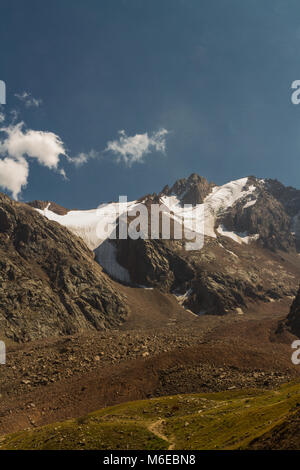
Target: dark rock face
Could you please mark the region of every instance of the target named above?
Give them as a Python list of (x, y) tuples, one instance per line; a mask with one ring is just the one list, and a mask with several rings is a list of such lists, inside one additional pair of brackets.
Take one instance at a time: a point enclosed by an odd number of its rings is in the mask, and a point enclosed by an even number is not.
[(259, 235), (258, 243), (264, 247), (273, 251), (282, 250), (287, 252), (296, 250), (298, 245), (297, 240), (297, 234), (293, 233), (294, 218), (300, 211), (300, 191), (293, 188), (287, 188), (276, 180), (269, 180), (261, 181), (254, 177), (249, 177), (247, 186), (254, 185), (256, 190), (252, 192), (249, 201), (249, 196), (240, 199), (222, 215), (219, 218), (218, 222), (226, 227), (226, 229), (239, 233), (247, 232), (250, 235)]
[(276, 199), (280, 202), (286, 211), (288, 215), (293, 216), (297, 215), (300, 210), (300, 191), (292, 187), (287, 187), (275, 179), (276, 180), (270, 179), (265, 180), (266, 190)]
[(239, 246), (230, 240), (222, 240), (224, 248), (214, 239), (207, 239), (202, 250), (189, 252), (185, 250), (181, 241), (147, 240), (116, 240), (118, 256), (118, 262), (127, 269), (134, 284), (150, 287), (156, 287), (166, 292), (176, 293), (184, 306), (196, 314), (225, 314), (240, 308), (247, 307), (250, 303), (259, 301), (268, 302), (280, 299), (286, 296), (295, 294), (300, 268), (296, 276), (294, 266), (282, 262), (280, 257), (268, 251), (247, 246)]
[(24, 341), (63, 334), (69, 334), (90, 329), (104, 329), (118, 325), (126, 318), (128, 311), (125, 299), (115, 288), (111, 281), (102, 271), (101, 267), (94, 261), (93, 254), (86, 246), (83, 241), (55, 222), (49, 221), (27, 205), (11, 201), (7, 196), (0, 194), (0, 329), (2, 338), (9, 338), (14, 341)]
[(251, 235), (259, 235), (259, 243), (266, 248), (274, 251), (279, 250), (289, 251), (290, 250), (295, 250), (295, 238), (291, 232), (291, 218), (286, 212), (282, 204), (270, 194), (262, 190), (252, 197), (256, 199), (256, 203), (245, 208), (245, 200), (238, 201), (219, 221), (229, 230), (242, 233), (245, 232)]
[(183, 285), (194, 277), (194, 271), (188, 261), (176, 253), (174, 245), (175, 242), (162, 242), (159, 240), (141, 240), (143, 239), (133, 240), (129, 238), (126, 240), (117, 240), (117, 252), (118, 260), (122, 265), (127, 267), (132, 281), (136, 284), (159, 288), (163, 291), (172, 291)]
[(177, 181), (176, 180), (175, 184), (170, 188), (166, 185), (160, 194), (170, 195), (174, 194), (178, 196), (181, 200), (182, 204), (193, 204), (191, 205), (201, 204), (204, 200), (206, 196), (210, 193), (212, 189), (215, 185), (214, 183), (210, 183), (203, 177), (193, 173), (188, 178), (184, 178)]
[(300, 287), (297, 295), (292, 304), (289, 314), (287, 318), (287, 325), (291, 332), (299, 337), (300, 337)]

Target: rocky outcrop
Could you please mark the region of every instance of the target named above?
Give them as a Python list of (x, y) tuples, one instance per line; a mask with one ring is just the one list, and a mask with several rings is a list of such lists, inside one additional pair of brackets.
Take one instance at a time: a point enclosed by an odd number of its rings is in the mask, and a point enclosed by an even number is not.
[(194, 173), (187, 178), (178, 179), (170, 189), (169, 186), (165, 186), (160, 194), (161, 195), (174, 195), (178, 196), (181, 200), (182, 204), (190, 204), (194, 205), (203, 203), (205, 198), (211, 191), (215, 185), (214, 183), (209, 183), (206, 178), (205, 178)]
[(286, 323), (288, 328), (291, 332), (299, 337), (300, 337), (300, 287), (297, 294), (297, 295), (293, 302), (291, 306), (291, 308), (287, 318), (287, 322)]
[(131, 280), (134, 284), (152, 287), (156, 287), (164, 291), (170, 292), (182, 286), (187, 282), (192, 280), (194, 276), (194, 270), (186, 259), (176, 252), (176, 242), (163, 242), (159, 240), (143, 240), (141, 239), (135, 240), (129, 239), (116, 241), (117, 249), (117, 258), (121, 265), (126, 267), (130, 275)]
[(252, 194), (250, 199), (241, 198), (234, 206), (229, 208), (228, 211), (219, 218), (219, 223), (224, 225), (227, 229), (239, 233), (246, 233), (250, 235), (256, 235), (258, 238), (258, 243), (264, 247), (273, 251), (280, 250), (288, 251), (296, 249), (295, 238), (292, 232), (292, 219), (282, 202), (273, 195), (268, 189), (270, 186), (260, 182), (256, 178), (252, 178), (252, 183), (256, 186), (256, 190)]
[(282, 184), (282, 183), (275, 179), (265, 179), (265, 189), (276, 199), (281, 203), (288, 215), (292, 216), (292, 217), (299, 213), (300, 209), (300, 190), (289, 186), (287, 187)]
[(24, 341), (63, 334), (68, 334), (91, 329), (103, 329), (117, 326), (126, 318), (128, 311), (125, 298), (117, 291), (112, 282), (103, 272), (100, 266), (95, 262), (93, 253), (88, 249), (83, 241), (55, 222), (51, 222), (27, 205), (11, 201), (7, 196), (0, 194), (0, 330), (2, 339), (8, 338), (14, 341)]

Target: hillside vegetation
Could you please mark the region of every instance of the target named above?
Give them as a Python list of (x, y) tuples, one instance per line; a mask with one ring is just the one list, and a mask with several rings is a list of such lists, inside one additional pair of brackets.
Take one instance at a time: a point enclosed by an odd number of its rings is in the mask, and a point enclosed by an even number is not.
[[(148, 449), (245, 449), (255, 447), (258, 442), (264, 442), (263, 447), (272, 446), (272, 430), (278, 434), (278, 429), (284, 427), (284, 423), (290, 423), (298, 413), (300, 405), (300, 383), (289, 383), (276, 390), (261, 391), (253, 390), (231, 390), (224, 392), (204, 394), (186, 394), (132, 402), (105, 408), (78, 419), (49, 425), (38, 429), (19, 432), (3, 437), (0, 441), (0, 449)], [(294, 428), (292, 437), (285, 434), (285, 448), (299, 446), (300, 440)]]

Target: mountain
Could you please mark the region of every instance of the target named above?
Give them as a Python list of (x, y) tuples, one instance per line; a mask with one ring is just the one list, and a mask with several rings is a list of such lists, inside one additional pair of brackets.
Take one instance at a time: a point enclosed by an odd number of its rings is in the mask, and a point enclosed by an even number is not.
[[(212, 426), (223, 417), (215, 396), (218, 391), (225, 410), (236, 397), (245, 412), (244, 420), (232, 413), (237, 447), (280, 447), (276, 435), (289, 447), (291, 436), (300, 421), (292, 408), (298, 404), (299, 388), (295, 383), (279, 388), (282, 384), (299, 379), (300, 369), (291, 362), (291, 344), (299, 327), (299, 294), (286, 320), (292, 297), (296, 295), (299, 284), (299, 191), (275, 181), (246, 177), (218, 186), (193, 173), (156, 193), (144, 195), (134, 201), (111, 202), (90, 210), (70, 210), (50, 201), (36, 201), (26, 204), (13, 201), (0, 193), (0, 339), (6, 342), (6, 366), (1, 369), (0, 447), (11, 448), (14, 437), (4, 435), (36, 428), (39, 438), (45, 431), (39, 427), (72, 419), (78, 432), (82, 431), (83, 416), (100, 409), (137, 400), (144, 400), (141, 421), (151, 426), (150, 433), (163, 431), (160, 423), (147, 421), (147, 408), (155, 398), (178, 395), (179, 402), (185, 394), (204, 394), (203, 409), (196, 406), (195, 436), (190, 431), (189, 409), (180, 419), (186, 442), (178, 440), (178, 448), (189, 447), (195, 438), (195, 446), (208, 448), (199, 424), (209, 412), (210, 404), (215, 407)], [(261, 421), (268, 424), (257, 432), (257, 406), (262, 407)], [(140, 439), (141, 427), (130, 431), (132, 446)], [(222, 447), (233, 444), (232, 433), (222, 435)], [(64, 430), (58, 446), (72, 447)], [(179, 411), (171, 404), (166, 421)], [(124, 435), (118, 431), (116, 443), (121, 446)], [(24, 434), (18, 445), (23, 448), (28, 435)], [(282, 418), (292, 426), (281, 427)], [(119, 237), (128, 229), (131, 237)], [(151, 217), (161, 208), (160, 218)]]
[[(165, 186), (159, 194), (146, 195), (135, 201), (100, 205), (98, 209), (83, 211), (69, 211), (64, 215), (50, 209), (49, 204), (37, 210), (47, 218), (58, 222), (83, 239), (89, 248), (94, 250), (96, 259), (113, 279), (129, 285), (153, 288), (176, 295), (179, 302), (186, 308), (198, 315), (203, 313), (224, 314), (233, 311), (241, 313), (255, 302), (269, 302), (296, 295), (300, 270), (300, 262), (297, 250), (300, 238), (300, 191), (283, 185), (276, 180), (260, 179), (252, 176), (233, 181), (221, 186), (210, 183), (203, 177), (193, 174), (186, 178), (180, 179), (171, 186)], [(111, 224), (115, 223), (118, 231), (122, 218), (127, 210), (129, 214), (127, 226), (136, 218), (142, 205), (151, 209), (154, 204), (159, 204), (164, 217), (171, 221), (170, 239), (150, 239), (151, 221), (149, 213), (143, 223), (143, 238), (110, 239)], [(174, 234), (177, 227), (204, 239), (204, 246), (194, 250), (185, 238), (177, 239)], [(160, 235), (162, 230), (162, 220), (159, 226)]]
[[(81, 331), (116, 327), (124, 322), (132, 309), (131, 291), (125, 291), (119, 283), (139, 289), (142, 298), (147, 289), (158, 289), (165, 298), (166, 305), (173, 305), (170, 298), (177, 299), (177, 305), (197, 315), (210, 314), (243, 313), (257, 303), (267, 303), (286, 298), (293, 298), (297, 292), (300, 269), (300, 262), (298, 253), (300, 201), (299, 191), (272, 180), (263, 180), (252, 177), (244, 178), (218, 186), (193, 173), (189, 178), (180, 179), (170, 187), (166, 186), (159, 194), (146, 195), (135, 201), (112, 202), (91, 210), (69, 210), (53, 202), (36, 201), (26, 204), (11, 201), (8, 196), (0, 195), (0, 324), (2, 335), (14, 341), (24, 341), (60, 334), (69, 334)], [(150, 213), (155, 204), (159, 204), (162, 214), (156, 235), (162, 235), (163, 219), (171, 222), (170, 239), (153, 238), (149, 236), (153, 226)], [(127, 211), (126, 229), (138, 220), (145, 207), (147, 215), (138, 221), (144, 236), (136, 239), (129, 237), (121, 240), (118, 235), (124, 222), (123, 218)], [(205, 242), (202, 247), (186, 239), (192, 234)], [(185, 237), (175, 237), (177, 227), (185, 231)], [(155, 290), (152, 302), (162, 304)], [(115, 225), (116, 237), (111, 237)]]
[(129, 310), (125, 297), (121, 294), (101, 268), (94, 260), (94, 256), (82, 240), (60, 225), (49, 221), (28, 205), (15, 202), (3, 194), (0, 194), (0, 325), (1, 337), (15, 341), (25, 341), (62, 334), (71, 334), (79, 331), (101, 329), (119, 325), (127, 315)]
[(209, 183), (205, 178), (193, 173), (187, 178), (178, 179), (170, 189), (168, 185), (164, 187), (160, 194), (170, 196), (175, 195), (181, 199), (182, 204), (202, 204), (208, 195), (216, 185), (213, 183)]

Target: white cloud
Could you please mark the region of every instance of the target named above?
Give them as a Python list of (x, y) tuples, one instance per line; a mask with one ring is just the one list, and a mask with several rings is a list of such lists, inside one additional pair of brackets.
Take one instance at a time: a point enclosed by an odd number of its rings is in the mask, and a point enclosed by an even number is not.
[(88, 152), (87, 153), (83, 152), (74, 157), (67, 157), (68, 161), (72, 163), (77, 167), (79, 167), (86, 163), (87, 163), (88, 160), (96, 158), (99, 156), (99, 155), (100, 154), (93, 149)]
[(0, 158), (0, 186), (10, 191), (15, 199), (17, 200), (18, 196), (22, 189), (26, 186), (29, 172), (28, 165), (27, 161), (23, 158), (17, 161), (10, 158), (4, 158), (2, 161)]
[[(60, 165), (61, 157), (65, 157), (67, 161), (79, 167), (92, 159), (101, 157), (101, 153), (93, 149), (88, 152), (83, 152), (73, 157), (67, 155), (64, 143), (59, 136), (52, 132), (38, 131), (26, 128), (24, 122), (15, 123), (19, 116), (16, 110), (10, 111), (12, 117), (10, 125), (0, 128), (0, 187), (11, 192), (14, 198), (17, 199), (22, 189), (26, 187), (29, 174), (29, 160), (35, 159), (39, 164), (56, 171), (65, 179), (67, 179), (65, 171)], [(105, 151), (110, 152), (117, 157), (117, 162), (124, 161), (129, 167), (135, 162), (143, 162), (145, 156), (154, 151), (164, 153), (166, 149), (166, 136), (169, 132), (165, 129), (161, 129), (151, 134), (146, 133), (133, 136), (127, 136), (124, 130), (120, 131), (117, 139), (108, 142)], [(20, 99), (25, 102), (26, 106), (36, 106), (40, 104), (27, 104), (34, 98), (25, 92), (21, 95), (16, 95)], [(5, 121), (5, 114), (0, 110), (0, 124)]]
[(0, 142), (0, 186), (10, 191), (16, 200), (20, 192), (26, 186), (29, 173), (28, 158), (36, 159), (38, 163), (50, 169), (58, 171), (64, 179), (67, 179), (64, 169), (59, 169), (60, 157), (66, 155), (64, 145), (60, 138), (55, 134), (51, 132), (28, 130), (24, 129), (24, 122), (0, 128), (0, 132), (6, 136)]
[(39, 163), (51, 169), (56, 169), (59, 163), (60, 155), (65, 155), (66, 153), (63, 142), (61, 140), (57, 135), (51, 132), (47, 132), (30, 130), (24, 130), (24, 123), (23, 122), (0, 129), (0, 131), (6, 133), (7, 137), (0, 144), (0, 151), (16, 159), (26, 156), (37, 159)]
[(109, 141), (105, 150), (111, 152), (117, 156), (118, 163), (122, 160), (129, 166), (136, 162), (142, 163), (146, 155), (154, 151), (165, 153), (166, 147), (166, 136), (169, 132), (165, 129), (162, 129), (149, 136), (147, 132), (142, 134), (137, 134), (134, 136), (127, 136), (124, 130), (119, 131), (119, 138), (113, 141)]
[(62, 168), (58, 170), (59, 174), (63, 177), (64, 180), (68, 180), (68, 178), (64, 169)]
[(14, 96), (24, 103), (26, 107), (39, 107), (42, 103), (42, 101), (43, 100), (34, 98), (31, 94), (25, 91), (19, 94), (16, 93)]

